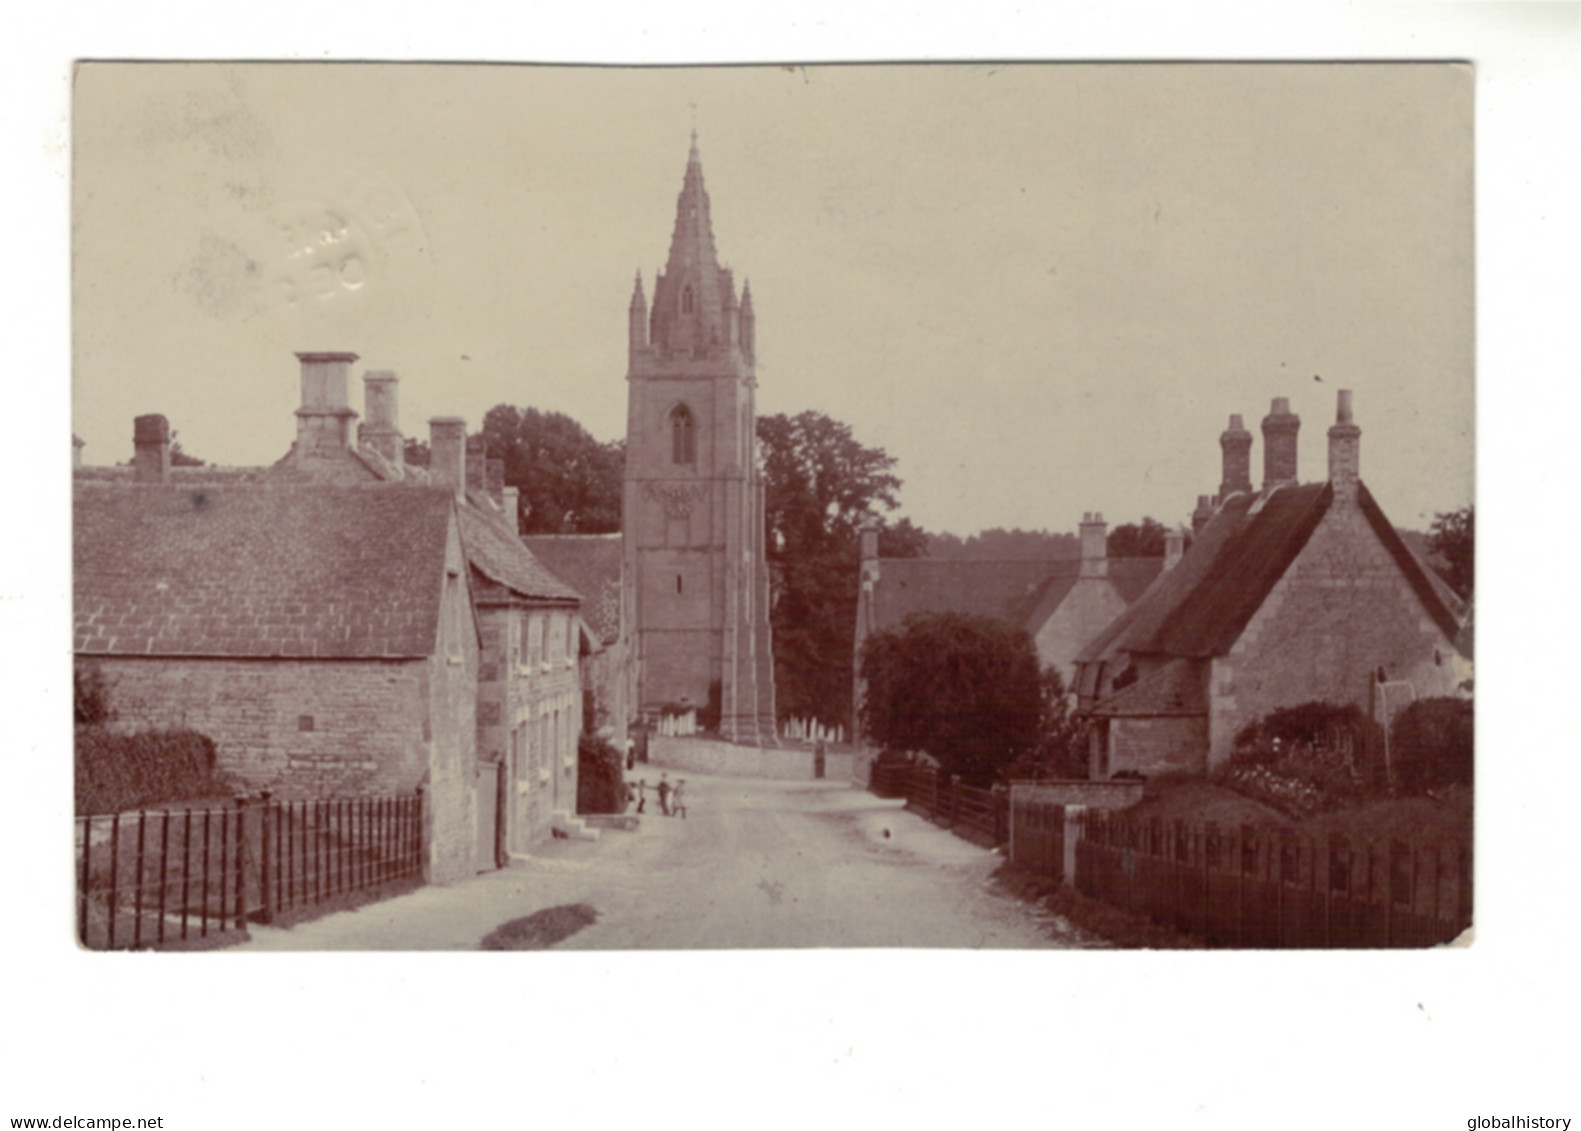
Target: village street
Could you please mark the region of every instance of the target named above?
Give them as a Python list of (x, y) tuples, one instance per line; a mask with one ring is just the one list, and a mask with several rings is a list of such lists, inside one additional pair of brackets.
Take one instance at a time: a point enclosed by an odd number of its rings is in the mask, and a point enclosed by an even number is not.
[[(597, 920), (554, 945), (556, 949), (644, 949), (810, 947), (1068, 948), (1084, 945), (1068, 923), (993, 891), (988, 879), (1003, 858), (955, 837), (891, 802), (844, 784), (730, 779), (688, 774), (689, 818), (664, 818), (650, 788), (646, 814), (636, 831), (605, 830), (598, 842), (552, 840), (509, 868), (449, 886), (435, 886), (285, 930), (254, 927), (252, 940), (238, 950), (476, 949), (484, 937), (506, 922), (558, 907), (588, 905)], [(660, 770), (641, 768), (651, 787)]]

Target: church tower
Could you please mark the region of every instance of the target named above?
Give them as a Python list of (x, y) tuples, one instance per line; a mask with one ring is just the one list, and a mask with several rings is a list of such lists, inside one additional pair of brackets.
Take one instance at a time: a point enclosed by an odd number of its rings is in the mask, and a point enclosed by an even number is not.
[(645, 710), (687, 701), (704, 714), (717, 709), (724, 738), (763, 745), (775, 741), (775, 707), (765, 544), (764, 487), (755, 444), (754, 316), (749, 284), (738, 299), (732, 273), (719, 264), (694, 132), (666, 265), (654, 279), (651, 310), (638, 272), (629, 310), (628, 424), (623, 504), (624, 591), (637, 659), (638, 702)]

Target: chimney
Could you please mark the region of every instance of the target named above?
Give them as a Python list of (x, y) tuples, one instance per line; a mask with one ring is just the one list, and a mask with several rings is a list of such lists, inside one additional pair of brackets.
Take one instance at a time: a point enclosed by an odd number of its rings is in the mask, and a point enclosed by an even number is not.
[(1229, 419), (1229, 426), (1220, 438), (1222, 453), (1222, 479), (1218, 496), (1222, 500), (1235, 493), (1252, 493), (1252, 485), (1250, 474), (1250, 451), (1253, 440), (1251, 433), (1245, 428), (1241, 414), (1232, 414)]
[(1328, 430), (1328, 476), (1336, 500), (1350, 501), (1355, 499), (1359, 482), (1359, 442), (1361, 430), (1352, 420), (1352, 391), (1348, 389), (1338, 390), (1336, 423)]
[(334, 458), (346, 452), (351, 444), (351, 424), (358, 414), (349, 407), (347, 396), (349, 366), (358, 359), (358, 354), (346, 352), (297, 352), (301, 370), (301, 406), (296, 410), (297, 422), (296, 456), (299, 462), (314, 458)]
[(1163, 568), (1166, 572), (1179, 564), (1184, 552), (1184, 534), (1178, 529), (1171, 529), (1166, 532), (1165, 539), (1165, 550)]
[(1264, 440), (1264, 475), (1263, 490), (1297, 483), (1297, 441), (1300, 424), (1299, 416), (1290, 412), (1288, 397), (1273, 398), (1270, 414), (1263, 419), (1261, 426)]
[(398, 426), (398, 376), (393, 370), (368, 371), (364, 376), (365, 396), (365, 420), (359, 430), (359, 440), (386, 460), (398, 465), (404, 463), (404, 439)]
[(161, 414), (147, 414), (134, 418), (134, 477), (137, 482), (163, 482), (168, 479), (170, 467), (170, 430), (167, 418)]
[(498, 505), (503, 506), (504, 476), (504, 459), (487, 458), (485, 462), (485, 489), (490, 498)]
[(82, 466), (82, 451), (85, 446), (85, 442), (73, 433), (72, 440), (73, 449), (72, 452), (72, 465), (73, 471), (80, 470)]
[(429, 421), (430, 431), (430, 476), (435, 485), (447, 487), (459, 498), (463, 497), (466, 484), (466, 423), (462, 417), (434, 417)]
[(862, 592), (871, 593), (880, 576), (880, 563), (878, 555), (878, 541), (879, 527), (877, 521), (871, 517), (866, 517), (859, 526), (860, 565), (859, 570), (859, 583)]
[(467, 437), (465, 448), (465, 468), (466, 488), (467, 492), (483, 493), (486, 485), (486, 443), (484, 437), (480, 434)]
[(1192, 528), (1194, 533), (1200, 531), (1213, 517), (1214, 509), (1210, 495), (1199, 495), (1196, 507), (1192, 515)]
[(1081, 556), (1079, 574), (1082, 578), (1107, 576), (1107, 526), (1101, 512), (1086, 512), (1080, 525), (1080, 542)]
[(520, 536), (521, 530), (519, 499), (519, 489), (514, 486), (504, 486), (502, 493), (503, 498), (502, 503), (505, 519), (509, 526)]

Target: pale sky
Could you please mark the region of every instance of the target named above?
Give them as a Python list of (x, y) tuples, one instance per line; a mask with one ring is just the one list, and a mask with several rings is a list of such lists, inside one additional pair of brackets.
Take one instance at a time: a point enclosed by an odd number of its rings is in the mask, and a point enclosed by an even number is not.
[(694, 120), (722, 259), (751, 282), (758, 319), (760, 413), (822, 410), (898, 458), (903, 511), (926, 528), (968, 534), (994, 525), (1072, 529), (1082, 511), (1179, 521), (1219, 482), (1218, 436), (1233, 411), (1255, 426), (1279, 394), (1302, 416), (1302, 478), (1323, 478), (1335, 389), (1354, 389), (1364, 476), (1396, 522), (1413, 526), (1472, 499), (1471, 71), (1459, 65), (1016, 65), (662, 69), (497, 66), (93, 64), (78, 71), (75, 93), (74, 426), (90, 463), (129, 459), (132, 416), (165, 412), (187, 450), (216, 463), (270, 462), (291, 443), (298, 392), (295, 350), (342, 349), (399, 373), (402, 429), (424, 437), (430, 415), (462, 414), (474, 428), (497, 402), (568, 412), (604, 440), (624, 431), (625, 310), (638, 268), (649, 292), (666, 251)]

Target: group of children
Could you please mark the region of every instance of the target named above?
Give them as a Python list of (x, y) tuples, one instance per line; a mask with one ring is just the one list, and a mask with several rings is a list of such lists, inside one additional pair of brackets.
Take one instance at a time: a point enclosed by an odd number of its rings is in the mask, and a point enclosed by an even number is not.
[[(679, 779), (672, 787), (666, 773), (662, 773), (656, 789), (662, 814), (666, 816), (679, 816), (684, 820), (687, 815), (686, 796), (685, 791), (686, 779)], [(639, 779), (635, 786), (627, 782), (627, 802), (636, 801), (636, 813), (641, 814), (645, 811), (647, 784), (645, 779)]]

